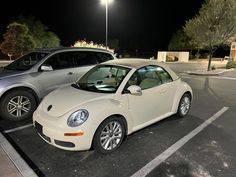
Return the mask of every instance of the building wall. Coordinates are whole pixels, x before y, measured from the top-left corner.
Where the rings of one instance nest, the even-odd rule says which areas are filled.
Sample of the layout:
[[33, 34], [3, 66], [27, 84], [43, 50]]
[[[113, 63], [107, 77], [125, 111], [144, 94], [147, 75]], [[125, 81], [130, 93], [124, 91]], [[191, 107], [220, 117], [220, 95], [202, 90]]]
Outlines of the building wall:
[[236, 63], [236, 42], [232, 42], [231, 44], [230, 55], [230, 59], [233, 59]]
[[159, 51], [157, 55], [157, 60], [161, 62], [161, 61], [166, 62], [188, 62], [189, 60], [189, 52], [173, 52], [167, 51], [169, 52], [163, 51]]

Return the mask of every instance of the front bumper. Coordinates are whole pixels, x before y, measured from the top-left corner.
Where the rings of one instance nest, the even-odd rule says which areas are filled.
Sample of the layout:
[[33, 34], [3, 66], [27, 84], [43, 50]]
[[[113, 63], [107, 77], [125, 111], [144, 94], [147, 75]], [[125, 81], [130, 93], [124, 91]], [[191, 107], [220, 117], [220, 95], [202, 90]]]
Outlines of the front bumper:
[[[83, 125], [80, 126], [75, 128], [69, 127], [67, 125], [63, 127], [63, 126], [60, 122], [49, 120], [51, 119], [41, 118], [45, 116], [43, 116], [36, 113], [34, 113], [33, 118], [33, 124], [41, 138], [50, 144], [61, 149], [73, 151], [77, 151], [86, 150], [90, 149], [95, 131], [92, 127], [88, 127]], [[75, 133], [77, 132], [83, 132], [83, 136], [64, 136], [64, 133]]]

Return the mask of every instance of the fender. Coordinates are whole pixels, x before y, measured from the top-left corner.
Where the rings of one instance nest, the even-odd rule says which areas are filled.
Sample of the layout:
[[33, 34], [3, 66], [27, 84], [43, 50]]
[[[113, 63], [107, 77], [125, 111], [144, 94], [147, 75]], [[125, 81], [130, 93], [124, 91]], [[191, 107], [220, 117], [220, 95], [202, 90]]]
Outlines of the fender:
[[16, 83], [16, 84], [11, 85], [7, 87], [2, 90], [1, 89], [1, 93], [0, 98], [9, 91], [16, 89], [19, 89], [24, 88], [32, 90], [37, 98], [38, 102], [40, 98], [40, 93], [38, 89], [33, 85], [29, 83], [23, 83], [25, 84], [20, 83]]
[[[127, 134], [128, 134], [132, 133], [133, 121], [132, 116], [128, 110], [128, 107], [126, 103], [125, 102], [112, 99], [100, 99], [95, 101], [89, 102], [83, 105], [83, 109], [87, 109], [89, 111], [90, 119], [88, 119], [93, 125], [94, 129], [97, 129], [100, 124], [107, 118], [114, 115], [119, 115], [123, 117], [126, 121], [127, 125]], [[129, 119], [126, 118], [130, 117], [129, 118]]]
[[193, 93], [191, 87], [185, 82], [181, 80], [179, 81], [183, 83], [181, 84], [177, 84], [179, 85], [176, 92], [174, 101], [172, 107], [172, 112], [177, 113], [178, 108], [180, 100], [184, 94], [184, 93], [189, 92], [190, 92], [191, 96], [191, 102], [193, 98]]

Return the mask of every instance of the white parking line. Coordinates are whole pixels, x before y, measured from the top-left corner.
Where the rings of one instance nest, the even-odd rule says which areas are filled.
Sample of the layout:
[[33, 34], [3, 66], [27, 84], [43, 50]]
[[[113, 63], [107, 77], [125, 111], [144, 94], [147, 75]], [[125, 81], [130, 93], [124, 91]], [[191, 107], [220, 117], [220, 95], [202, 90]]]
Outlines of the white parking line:
[[147, 175], [148, 174], [163, 162], [179, 149], [191, 139], [195, 136], [205, 128], [209, 125], [215, 120], [220, 117], [223, 113], [229, 109], [228, 107], [224, 107], [220, 110], [214, 115], [207, 120], [181, 139], [171, 146], [158, 156], [147, 164], [142, 168], [131, 176], [132, 177], [142, 177]]
[[13, 132], [27, 128], [33, 126], [33, 124], [30, 124], [23, 126], [11, 129], [3, 131], [3, 133], [9, 133]]
[[211, 77], [215, 79], [219, 79], [232, 80], [236, 80], [236, 78], [229, 77], [225, 77], [221, 76], [220, 77], [214, 76]]
[[182, 78], [190, 79], [191, 78], [192, 79], [202, 77], [206, 77], [215, 79], [230, 80], [235, 80], [236, 82], [236, 78], [234, 77], [220, 76], [213, 76], [199, 75], [191, 75], [184, 73], [179, 73], [179, 76]]

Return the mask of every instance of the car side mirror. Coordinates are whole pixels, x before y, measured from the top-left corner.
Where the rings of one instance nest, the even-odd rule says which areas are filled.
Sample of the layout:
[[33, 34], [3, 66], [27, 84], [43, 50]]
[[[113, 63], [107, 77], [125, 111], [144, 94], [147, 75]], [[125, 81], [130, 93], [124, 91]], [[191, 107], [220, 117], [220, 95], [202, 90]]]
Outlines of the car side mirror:
[[40, 68], [41, 71], [52, 71], [53, 70], [52, 66], [48, 65], [42, 65]]
[[127, 88], [127, 89], [131, 94], [132, 95], [142, 95], [142, 92], [140, 87], [136, 85], [132, 85]]

